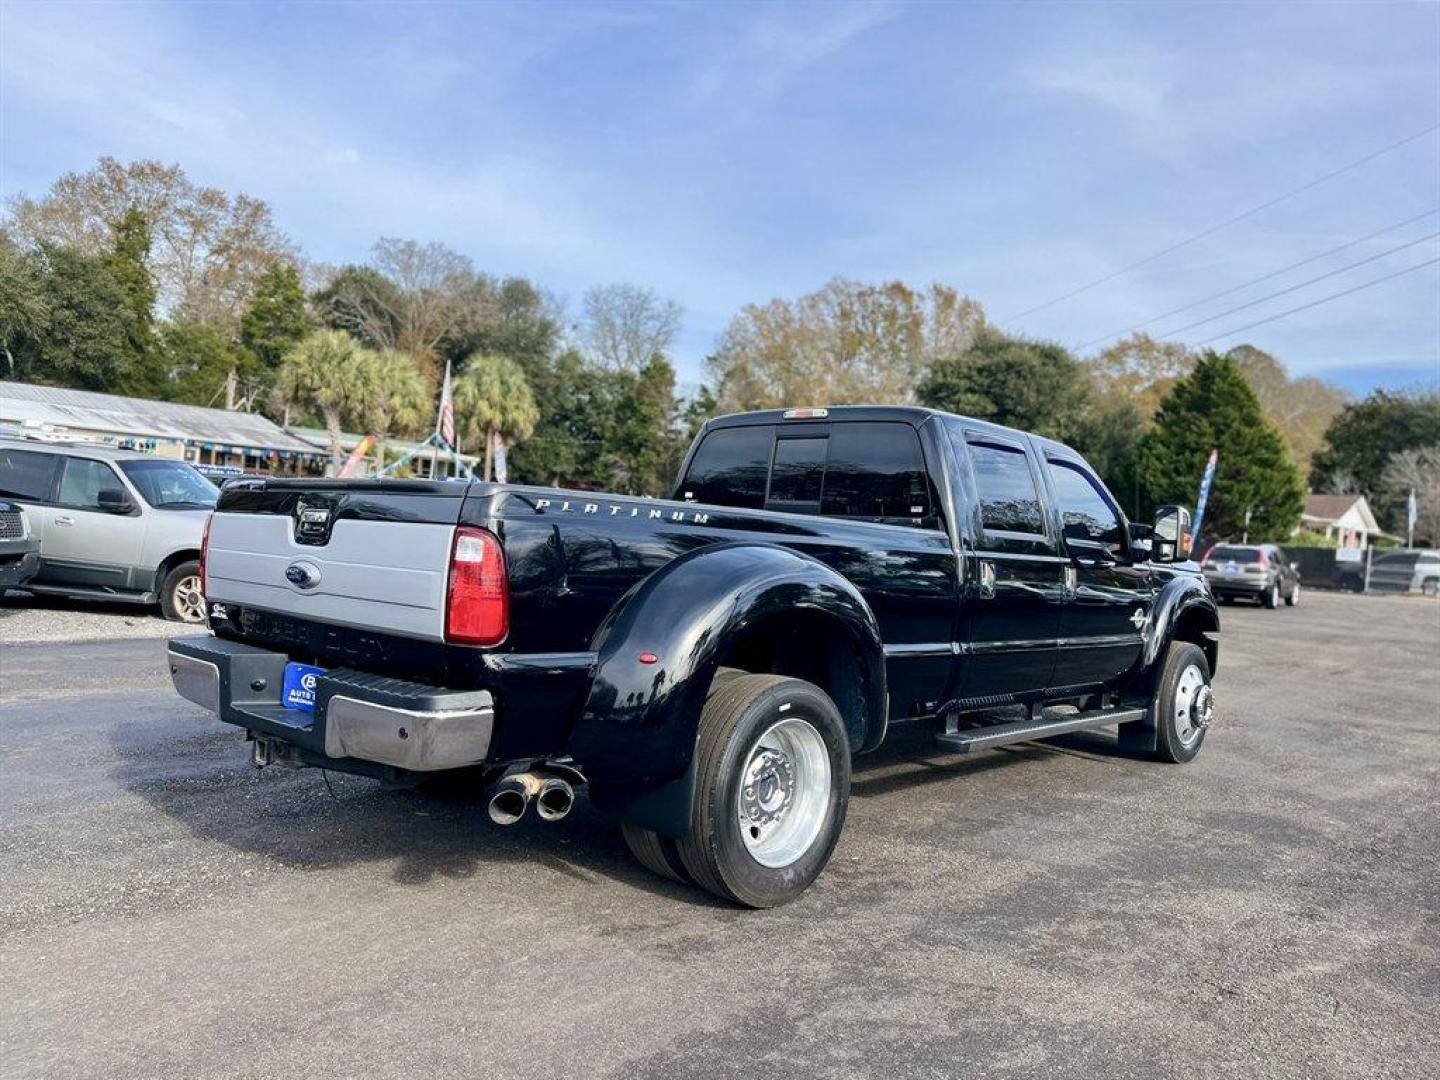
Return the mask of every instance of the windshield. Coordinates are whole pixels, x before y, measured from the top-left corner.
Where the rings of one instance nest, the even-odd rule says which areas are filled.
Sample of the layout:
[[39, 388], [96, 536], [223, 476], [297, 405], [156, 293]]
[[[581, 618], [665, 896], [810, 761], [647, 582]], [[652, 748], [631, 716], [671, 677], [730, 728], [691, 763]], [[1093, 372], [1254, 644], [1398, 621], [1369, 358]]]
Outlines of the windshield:
[[1256, 548], [1251, 548], [1219, 545], [1214, 548], [1207, 557], [1209, 561], [1218, 561], [1248, 564], [1258, 563], [1260, 559], [1260, 551]]
[[216, 505], [219, 489], [189, 465], [174, 461], [156, 460], [128, 460], [117, 463], [148, 504], [159, 509], [213, 509]]

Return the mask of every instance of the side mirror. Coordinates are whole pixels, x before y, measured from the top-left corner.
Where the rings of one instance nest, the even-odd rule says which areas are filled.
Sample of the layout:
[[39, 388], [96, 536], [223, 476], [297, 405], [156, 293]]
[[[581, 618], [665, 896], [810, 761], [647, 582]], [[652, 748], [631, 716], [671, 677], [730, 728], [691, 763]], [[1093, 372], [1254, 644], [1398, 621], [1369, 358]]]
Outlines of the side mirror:
[[1181, 562], [1188, 558], [1192, 539], [1190, 534], [1192, 519], [1188, 508], [1176, 505], [1161, 506], [1156, 511], [1152, 528], [1152, 561], [1163, 563]]
[[99, 508], [106, 512], [114, 514], [128, 514], [134, 510], [134, 504], [122, 489], [104, 489], [98, 492], [97, 501]]

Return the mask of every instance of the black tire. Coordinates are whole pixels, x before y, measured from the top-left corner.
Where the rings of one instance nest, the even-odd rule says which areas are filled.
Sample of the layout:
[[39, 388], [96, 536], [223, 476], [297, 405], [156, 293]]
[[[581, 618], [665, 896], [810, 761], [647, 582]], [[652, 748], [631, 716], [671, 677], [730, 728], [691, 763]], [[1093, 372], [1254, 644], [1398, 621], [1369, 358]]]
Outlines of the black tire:
[[199, 563], [193, 559], [173, 567], [165, 577], [160, 590], [160, 602], [163, 614], [167, 620], [194, 624], [205, 622], [206, 607], [205, 602], [199, 591]]
[[1280, 592], [1278, 580], [1269, 585], [1261, 600], [1262, 605], [1267, 609], [1274, 610], [1279, 606], [1280, 598]]
[[1194, 713], [1190, 717], [1191, 731], [1187, 732], [1177, 711], [1177, 697], [1182, 677], [1193, 667], [1198, 667], [1207, 696], [1210, 689], [1211, 672], [1204, 651], [1190, 642], [1171, 642], [1167, 652], [1155, 701], [1157, 736], [1156, 756], [1161, 760], [1173, 763], [1183, 763], [1191, 760], [1200, 752], [1213, 711], [1213, 702], [1205, 705], [1203, 721], [1194, 731]]
[[1300, 583], [1296, 582], [1292, 587], [1290, 591], [1285, 598], [1285, 603], [1287, 607], [1294, 607], [1298, 605], [1300, 599], [1301, 587]]
[[[708, 698], [702, 712], [697, 738], [691, 834], [677, 842], [678, 853], [691, 878], [701, 887], [721, 897], [754, 908], [774, 907], [798, 897], [824, 869], [838, 842], [846, 816], [850, 778], [850, 750], [843, 720], [831, 699], [814, 684], [778, 675], [745, 675], [725, 680]], [[828, 763], [829, 785], [822, 802], [812, 802], [819, 827], [802, 851], [782, 865], [766, 866], [751, 853], [740, 820], [742, 780], [762, 737], [778, 724], [800, 720], [798, 728]], [[804, 803], [791, 803], [793, 813]]]
[[1430, 596], [1435, 596], [1440, 595], [1440, 577], [1428, 577], [1422, 582], [1421, 589], [1423, 595]]
[[676, 841], [645, 828], [627, 823], [622, 823], [622, 832], [626, 845], [637, 860], [653, 873], [679, 883], [691, 884], [692, 880], [679, 854]]

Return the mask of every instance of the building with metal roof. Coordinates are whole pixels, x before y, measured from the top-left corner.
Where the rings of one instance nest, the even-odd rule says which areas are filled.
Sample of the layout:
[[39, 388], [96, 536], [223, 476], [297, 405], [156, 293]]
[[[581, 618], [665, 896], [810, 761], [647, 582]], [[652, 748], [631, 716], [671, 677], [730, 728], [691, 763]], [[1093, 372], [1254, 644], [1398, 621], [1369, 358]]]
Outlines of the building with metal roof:
[[291, 433], [262, 415], [214, 408], [0, 380], [0, 430], [39, 439], [86, 441], [123, 449], [141, 450], [194, 463], [226, 465], [267, 472], [321, 472], [328, 461], [326, 449]]

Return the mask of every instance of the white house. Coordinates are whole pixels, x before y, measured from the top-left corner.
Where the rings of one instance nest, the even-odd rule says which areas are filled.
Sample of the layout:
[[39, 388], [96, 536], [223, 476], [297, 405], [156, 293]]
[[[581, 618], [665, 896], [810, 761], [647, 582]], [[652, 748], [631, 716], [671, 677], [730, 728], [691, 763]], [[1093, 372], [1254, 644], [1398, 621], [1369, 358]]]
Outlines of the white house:
[[1303, 528], [1323, 533], [1328, 538], [1335, 538], [1342, 549], [1363, 549], [1369, 546], [1370, 540], [1381, 532], [1365, 498], [1360, 495], [1308, 494], [1301, 518]]

